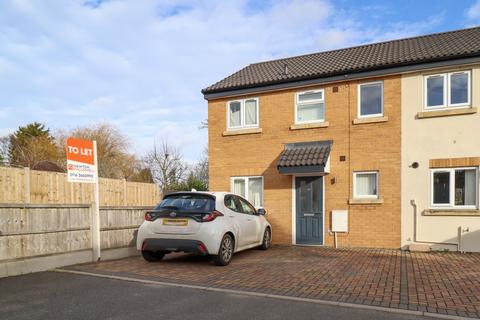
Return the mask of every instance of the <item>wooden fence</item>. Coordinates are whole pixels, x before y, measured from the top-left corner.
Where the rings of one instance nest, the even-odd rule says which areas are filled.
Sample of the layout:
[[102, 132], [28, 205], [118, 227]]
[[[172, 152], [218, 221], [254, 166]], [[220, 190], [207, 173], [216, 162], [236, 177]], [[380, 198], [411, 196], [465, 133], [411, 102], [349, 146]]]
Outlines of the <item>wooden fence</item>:
[[[0, 204], [0, 278], [10, 276], [53, 269], [59, 267], [92, 261], [92, 223], [91, 205], [82, 204]], [[136, 247], [136, 236], [139, 225], [143, 222], [145, 211], [152, 207], [107, 206], [109, 207], [100, 207], [100, 234], [102, 253], [102, 260], [117, 259], [137, 254]]]
[[[67, 204], [91, 204], [93, 201], [93, 185], [82, 183], [71, 183], [67, 181], [67, 175], [64, 173], [59, 173], [31, 170], [27, 168], [22, 169], [6, 167], [0, 167], [0, 203]], [[152, 206], [158, 203], [161, 197], [158, 186], [154, 184], [133, 182], [128, 182], [124, 180], [99, 178], [100, 206]]]

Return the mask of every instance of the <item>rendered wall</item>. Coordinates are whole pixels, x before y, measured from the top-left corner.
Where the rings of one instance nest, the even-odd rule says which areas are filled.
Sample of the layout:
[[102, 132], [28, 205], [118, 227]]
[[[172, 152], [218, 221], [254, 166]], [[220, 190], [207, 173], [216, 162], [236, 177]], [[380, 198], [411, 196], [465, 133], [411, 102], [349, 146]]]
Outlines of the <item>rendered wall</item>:
[[[430, 176], [429, 159], [438, 159], [472, 157], [480, 157], [480, 113], [417, 119], [417, 113], [423, 111], [424, 86], [422, 73], [402, 75], [402, 224], [402, 246], [406, 246], [413, 242], [414, 220], [413, 206], [409, 203], [412, 199], [416, 202], [418, 215], [417, 238], [418, 242], [423, 241], [457, 243], [457, 232], [459, 227], [469, 232], [462, 232], [464, 250], [480, 252], [480, 212], [467, 216], [427, 216], [422, 214], [424, 210], [430, 208]], [[480, 66], [447, 69], [448, 72], [456, 70], [472, 70], [472, 107], [480, 107]], [[432, 244], [433, 249], [443, 249], [456, 250], [456, 245]], [[416, 169], [408, 167], [414, 162], [418, 162], [420, 166]], [[437, 70], [432, 73], [439, 73], [446, 70]]]

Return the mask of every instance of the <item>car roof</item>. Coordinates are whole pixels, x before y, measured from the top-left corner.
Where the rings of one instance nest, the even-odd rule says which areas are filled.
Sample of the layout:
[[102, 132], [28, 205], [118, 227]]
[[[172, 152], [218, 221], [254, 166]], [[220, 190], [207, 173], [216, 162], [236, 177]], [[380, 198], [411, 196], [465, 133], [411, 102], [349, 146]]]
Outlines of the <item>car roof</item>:
[[[222, 202], [223, 198], [227, 195], [235, 195], [234, 193], [230, 192], [222, 191], [217, 191], [213, 192], [209, 191], [177, 191], [179, 192], [174, 192], [168, 193], [164, 195], [164, 198], [171, 195], [180, 194], [185, 195], [190, 194], [195, 195], [193, 194], [205, 195], [214, 196], [216, 201], [220, 200]], [[240, 198], [244, 199], [252, 205], [254, 205], [251, 203], [245, 198], [239, 195], [236, 195]]]
[[231, 192], [220, 192], [202, 191], [180, 191], [178, 192], [173, 192], [165, 194], [164, 197], [176, 194], [193, 194], [208, 195], [212, 195], [216, 197], [223, 197], [228, 194], [231, 194]]

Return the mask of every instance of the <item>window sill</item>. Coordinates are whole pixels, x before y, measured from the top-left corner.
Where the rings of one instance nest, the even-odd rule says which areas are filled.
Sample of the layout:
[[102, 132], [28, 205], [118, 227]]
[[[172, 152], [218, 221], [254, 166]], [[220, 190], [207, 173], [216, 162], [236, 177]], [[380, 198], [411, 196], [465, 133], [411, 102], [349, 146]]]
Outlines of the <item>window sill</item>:
[[359, 118], [354, 119], [353, 122], [354, 125], [359, 124], [379, 123], [380, 123], [389, 121], [387, 116], [383, 116], [383, 117]]
[[438, 117], [452, 116], [473, 114], [477, 113], [477, 108], [475, 107], [464, 107], [466, 108], [461, 108], [442, 110], [429, 111], [425, 111], [417, 113], [416, 118], [419, 119]]
[[351, 198], [348, 200], [348, 204], [353, 205], [357, 205], [376, 204], [383, 204], [384, 202], [383, 198], [381, 197], [379, 198]]
[[474, 209], [425, 209], [422, 214], [425, 216], [480, 216], [480, 210]]
[[241, 129], [224, 131], [222, 134], [222, 136], [231, 136], [238, 135], [255, 134], [262, 133], [262, 128], [251, 128], [247, 129]]
[[290, 126], [290, 130], [312, 129], [315, 128], [325, 128], [329, 126], [329, 122], [327, 121], [323, 122], [310, 123], [298, 124], [294, 124]]

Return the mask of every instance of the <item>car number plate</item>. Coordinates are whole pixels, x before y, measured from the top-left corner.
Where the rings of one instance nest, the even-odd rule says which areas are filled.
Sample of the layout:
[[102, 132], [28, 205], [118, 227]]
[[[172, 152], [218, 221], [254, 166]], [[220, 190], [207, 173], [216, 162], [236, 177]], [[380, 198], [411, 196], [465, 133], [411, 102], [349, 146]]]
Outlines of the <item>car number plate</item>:
[[163, 219], [163, 225], [172, 226], [187, 226], [188, 224], [188, 219]]

